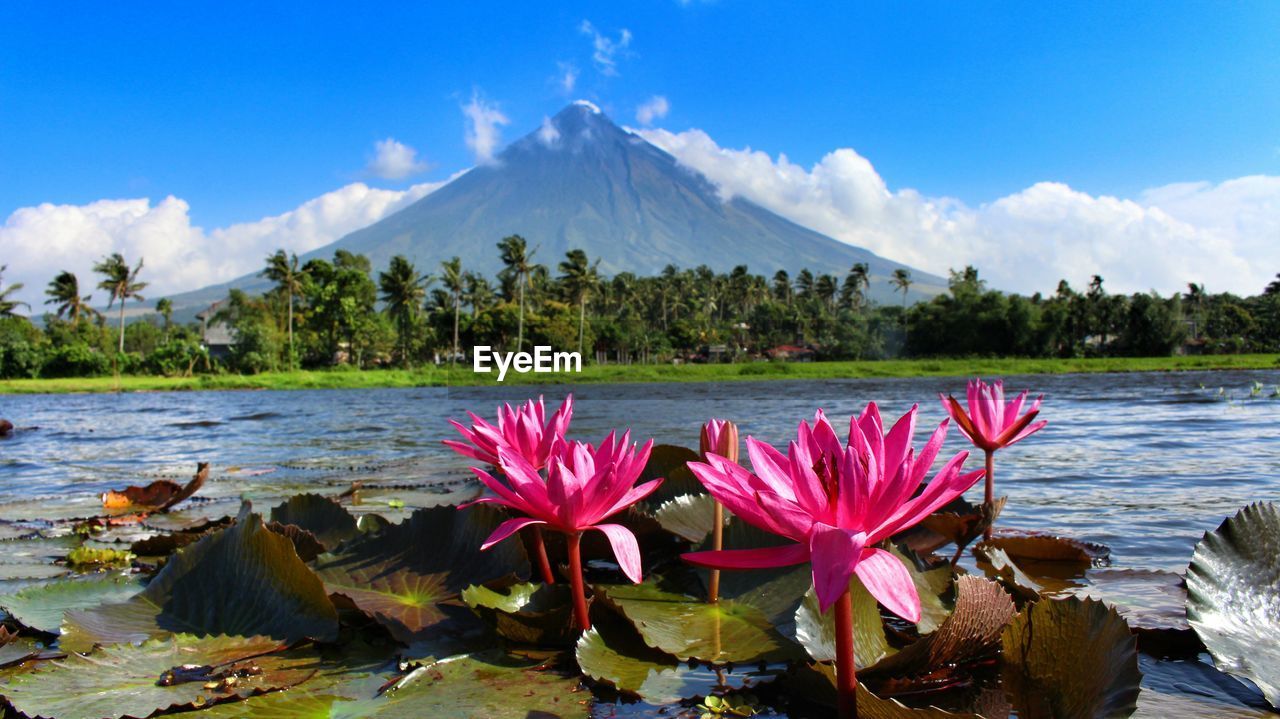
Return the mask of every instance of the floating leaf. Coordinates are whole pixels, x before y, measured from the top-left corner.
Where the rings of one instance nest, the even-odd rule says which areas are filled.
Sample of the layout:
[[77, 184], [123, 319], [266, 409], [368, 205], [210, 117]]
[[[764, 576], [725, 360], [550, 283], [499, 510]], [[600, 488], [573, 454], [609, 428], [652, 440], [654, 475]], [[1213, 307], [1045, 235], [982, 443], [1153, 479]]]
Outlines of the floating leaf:
[[1241, 509], [1235, 516], [1224, 521], [1215, 531], [1206, 533], [1195, 549], [1187, 574], [1187, 619], [1213, 656], [1216, 666], [1222, 671], [1247, 678], [1260, 688], [1272, 706], [1280, 708], [1280, 507], [1273, 503], [1257, 503]]
[[1141, 678], [1135, 639], [1124, 620], [1113, 609], [1098, 601], [1069, 598], [1061, 600], [1044, 600], [1030, 604], [1006, 627], [1002, 638], [1004, 667], [1002, 676], [1012, 702], [1023, 719], [1101, 718], [1129, 716], [1135, 709]]
[[1102, 545], [1085, 542], [1072, 538], [1039, 533], [1003, 530], [992, 538], [979, 544], [978, 548], [997, 548], [1002, 550], [1014, 561], [1026, 569], [1031, 568], [1045, 576], [1058, 577], [1077, 576], [1089, 567], [1106, 565], [1109, 561], [1110, 549]]
[[179, 635], [166, 639], [149, 641], [139, 645], [114, 645], [88, 656], [70, 655], [65, 659], [42, 664], [28, 672], [11, 676], [3, 691], [12, 706], [25, 715], [74, 719], [118, 719], [122, 717], [148, 717], [158, 712], [207, 706], [218, 702], [238, 700], [261, 692], [285, 688], [305, 681], [313, 672], [314, 657], [297, 652], [279, 653], [279, 643], [267, 638], [215, 637], [201, 638]]
[[765, 611], [746, 601], [724, 597], [712, 605], [703, 598], [666, 590], [659, 586], [659, 581], [651, 577], [640, 585], [600, 585], [596, 591], [633, 624], [648, 645], [681, 659], [696, 659], [717, 664], [757, 661], [779, 661], [796, 657], [798, 647], [774, 627]]
[[103, 494], [101, 498], [104, 509], [116, 511], [136, 511], [140, 510], [165, 511], [195, 494], [208, 478], [209, 466], [207, 462], [199, 462], [195, 476], [184, 486], [170, 480], [157, 480], [143, 487], [130, 486], [118, 491], [112, 490]]
[[364, 705], [359, 716], [375, 719], [421, 719], [425, 717], [483, 717], [487, 719], [530, 719], [534, 717], [558, 717], [564, 719], [585, 719], [590, 715], [591, 693], [582, 690], [579, 675], [556, 671], [542, 664], [496, 651], [453, 656], [424, 665], [394, 689], [387, 692], [382, 701]]
[[60, 581], [26, 588], [14, 594], [0, 597], [0, 606], [18, 622], [24, 626], [42, 632], [53, 634], [58, 633], [66, 611], [122, 602], [139, 593], [144, 585], [137, 577], [118, 575], [105, 575]]
[[[926, 708], [915, 708], [906, 706], [895, 700], [879, 697], [860, 682], [857, 687], [857, 716], [861, 719], [983, 719], [983, 717], [969, 713], [955, 713], [932, 707]], [[836, 673], [833, 665], [818, 663], [803, 668], [789, 681], [794, 694], [800, 694], [809, 702], [831, 706], [836, 705]]]
[[131, 552], [125, 550], [80, 546], [70, 551], [67, 556], [67, 563], [78, 571], [90, 571], [103, 568], [121, 568], [129, 566], [134, 556]]
[[461, 592], [461, 600], [501, 635], [514, 641], [531, 644], [566, 646], [573, 644], [578, 635], [572, 624], [572, 609], [570, 588], [563, 584], [552, 585], [528, 583], [519, 583], [500, 591], [482, 586], [469, 586]]
[[322, 555], [313, 565], [329, 592], [345, 596], [359, 608], [386, 626], [400, 641], [413, 641], [423, 632], [452, 618], [475, 620], [461, 602], [460, 592], [469, 585], [481, 584], [515, 574], [527, 576], [529, 563], [518, 541], [505, 541], [484, 552], [479, 547], [503, 518], [501, 514], [485, 506], [475, 506], [462, 510], [444, 506], [416, 511], [409, 519], [375, 534], [361, 536], [343, 545], [338, 553]]
[[310, 532], [323, 544], [326, 550], [333, 550], [342, 542], [359, 534], [355, 518], [344, 508], [331, 498], [311, 493], [294, 496], [271, 510], [270, 519], [282, 525], [293, 525]]
[[293, 524], [282, 524], [274, 521], [266, 525], [268, 529], [290, 540], [294, 547], [300, 559], [305, 562], [310, 562], [324, 552], [326, 548], [314, 534]]
[[923, 637], [868, 669], [865, 676], [906, 677], [933, 673], [992, 656], [1000, 649], [1003, 630], [1016, 615], [1014, 603], [1007, 593], [996, 583], [975, 576], [964, 576], [956, 581], [957, 598], [954, 611], [936, 631]]
[[636, 481], [637, 485], [661, 477], [664, 481], [655, 492], [636, 506], [648, 514], [653, 515], [662, 504], [682, 495], [699, 494], [705, 493], [705, 489], [688, 468], [687, 463], [691, 461], [699, 461], [700, 457], [696, 451], [681, 446], [665, 444], [657, 444], [652, 447], [649, 459], [644, 469]]
[[[877, 601], [866, 589], [860, 579], [855, 574], [851, 579], [849, 588], [852, 600], [854, 626], [855, 662], [858, 668], [867, 667], [878, 662], [892, 651], [888, 641]], [[819, 605], [815, 593], [811, 588], [796, 612], [795, 625], [795, 638], [815, 661], [834, 661], [836, 657], [836, 641], [833, 609], [824, 614], [819, 612]]]
[[201, 636], [215, 634], [246, 636], [262, 635], [290, 641], [306, 638], [328, 641], [337, 636], [337, 614], [318, 577], [298, 558], [291, 541], [267, 529], [258, 515], [249, 513], [247, 503], [235, 524], [177, 552], [141, 594], [123, 603], [67, 613], [61, 647], [84, 652], [94, 645], [136, 641], [178, 632]]
[[662, 528], [690, 542], [701, 543], [713, 530], [715, 525], [714, 516], [715, 499], [709, 493], [708, 494], [682, 495], [663, 503], [656, 511], [654, 515]]
[[988, 577], [998, 582], [1021, 601], [1037, 601], [1044, 588], [1037, 582], [1023, 572], [1004, 550], [994, 546], [980, 546], [974, 549], [980, 567]]

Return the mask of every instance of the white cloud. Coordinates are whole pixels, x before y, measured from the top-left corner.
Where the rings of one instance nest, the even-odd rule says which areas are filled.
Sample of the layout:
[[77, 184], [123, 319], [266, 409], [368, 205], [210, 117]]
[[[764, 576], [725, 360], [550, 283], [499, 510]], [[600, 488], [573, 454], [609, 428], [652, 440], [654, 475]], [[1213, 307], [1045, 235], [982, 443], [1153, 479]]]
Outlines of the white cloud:
[[579, 28], [580, 32], [592, 39], [593, 53], [592, 58], [595, 65], [600, 72], [607, 76], [617, 76], [617, 61], [620, 55], [624, 57], [632, 39], [632, 35], [628, 29], [622, 28], [618, 33], [616, 40], [609, 37], [599, 32], [590, 21], [584, 19]]
[[557, 83], [561, 91], [567, 95], [572, 93], [575, 89], [580, 70], [573, 63], [560, 62], [557, 64], [558, 70]]
[[866, 158], [849, 148], [832, 151], [809, 169], [759, 151], [721, 148], [699, 129], [676, 133], [655, 129], [636, 131], [715, 183], [725, 198], [742, 196], [798, 223], [883, 256], [944, 276], [948, 269], [974, 264], [993, 287], [1022, 292], [1052, 292], [1061, 277], [1081, 288], [1093, 274], [1102, 274], [1110, 291], [1178, 291], [1191, 281], [1204, 282], [1210, 290], [1257, 294], [1280, 266], [1280, 178], [1260, 175], [1217, 183], [1186, 183], [1153, 188], [1132, 199], [1089, 195], [1061, 183], [1043, 182], [975, 208], [949, 197], [930, 198], [910, 189], [891, 190]]
[[555, 145], [562, 135], [551, 118], [544, 116], [542, 124], [537, 133], [537, 137], [542, 144], [548, 147]]
[[397, 180], [421, 173], [428, 169], [428, 163], [418, 159], [415, 149], [390, 137], [375, 143], [375, 152], [365, 169], [371, 175], [379, 178]]
[[484, 99], [478, 92], [474, 92], [470, 102], [461, 108], [468, 122], [465, 137], [466, 143], [473, 153], [478, 163], [483, 164], [491, 163], [501, 141], [501, 127], [510, 123], [509, 119], [493, 104]]
[[[140, 258], [146, 260], [141, 279], [150, 283], [143, 296], [153, 299], [233, 279], [260, 269], [264, 257], [277, 249], [302, 253], [330, 243], [416, 201], [445, 183], [420, 183], [402, 191], [371, 188], [362, 183], [353, 183], [307, 202], [283, 214], [208, 231], [192, 225], [187, 201], [170, 196], [154, 204], [148, 199], [101, 200], [84, 205], [56, 205], [48, 203], [16, 210], [0, 226], [0, 243], [9, 269], [4, 282], [24, 282], [21, 299], [30, 303], [36, 315], [44, 311], [44, 289], [53, 276], [64, 269], [76, 273], [85, 289], [98, 284], [91, 266], [103, 256], [118, 251], [132, 264]], [[105, 303], [105, 294], [97, 290], [93, 300]]]
[[665, 118], [670, 109], [669, 101], [663, 96], [659, 95], [655, 95], [637, 107], [636, 114], [636, 118], [639, 123], [643, 125], [650, 125], [656, 120]]

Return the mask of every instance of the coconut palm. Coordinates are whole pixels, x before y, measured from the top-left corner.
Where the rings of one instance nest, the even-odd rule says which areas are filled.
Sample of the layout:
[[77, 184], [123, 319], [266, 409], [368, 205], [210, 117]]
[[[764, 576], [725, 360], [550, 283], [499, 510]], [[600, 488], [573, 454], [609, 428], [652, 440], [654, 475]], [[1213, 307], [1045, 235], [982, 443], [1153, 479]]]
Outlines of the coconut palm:
[[98, 287], [109, 292], [109, 308], [118, 301], [120, 306], [119, 311], [119, 352], [123, 353], [124, 349], [125, 304], [130, 297], [142, 302], [144, 298], [139, 294], [148, 284], [137, 279], [143, 266], [141, 257], [133, 270], [120, 253], [113, 253], [94, 265], [94, 271], [104, 276]]
[[7, 265], [0, 265], [0, 317], [6, 317], [15, 316], [14, 310], [19, 306], [26, 306], [30, 311], [30, 305], [24, 302], [8, 299], [11, 294], [23, 288], [24, 283], [15, 283], [6, 288], [3, 287], [2, 280], [3, 273], [7, 270]]
[[49, 284], [45, 292], [50, 299], [46, 300], [45, 305], [55, 305], [56, 316], [60, 318], [65, 317], [69, 318], [73, 325], [78, 325], [82, 318], [98, 316], [100, 313], [89, 305], [91, 295], [81, 296], [77, 275], [69, 271], [62, 271]]
[[528, 250], [526, 240], [519, 235], [512, 235], [502, 239], [498, 244], [501, 254], [501, 260], [506, 267], [504, 271], [514, 280], [519, 297], [518, 332], [516, 351], [521, 351], [523, 340], [523, 324], [525, 308], [525, 289], [532, 284], [532, 276], [539, 267], [530, 261], [538, 249]]
[[574, 249], [566, 253], [566, 260], [559, 264], [561, 282], [568, 299], [579, 304], [579, 322], [578, 353], [581, 354], [583, 349], [585, 320], [585, 307], [589, 297], [596, 292], [601, 283], [597, 269], [599, 262], [589, 263], [586, 253], [580, 249]]
[[481, 274], [468, 271], [465, 275], [465, 287], [464, 299], [471, 309], [471, 317], [474, 321], [480, 312], [492, 305], [495, 295], [488, 279]]
[[910, 271], [905, 268], [900, 268], [895, 270], [890, 281], [897, 291], [902, 293], [902, 305], [905, 310], [908, 291], [913, 282]]
[[841, 289], [841, 301], [847, 306], [856, 310], [860, 310], [865, 300], [865, 290], [869, 285], [869, 266], [865, 263], [855, 263], [847, 274]]
[[459, 349], [459, 316], [461, 299], [465, 291], [466, 280], [459, 257], [455, 256], [451, 259], [441, 263], [442, 271], [441, 281], [452, 300], [454, 318], [453, 327], [453, 340], [451, 358], [451, 367], [456, 363], [456, 359]]
[[156, 312], [162, 316], [164, 324], [163, 328], [167, 339], [171, 326], [173, 307], [170, 298], [162, 298], [156, 302]]
[[435, 278], [421, 275], [410, 261], [402, 255], [396, 255], [391, 259], [388, 270], [379, 274], [379, 284], [382, 300], [386, 305], [386, 312], [396, 325], [400, 348], [401, 359], [404, 365], [408, 366], [411, 353], [414, 328], [423, 308], [426, 295], [426, 288]]
[[300, 268], [296, 254], [287, 254], [281, 249], [266, 258], [266, 265], [260, 275], [276, 283], [277, 290], [287, 298], [287, 328], [290, 369], [294, 367], [295, 356], [294, 345], [294, 314], [295, 298], [301, 296], [303, 291], [302, 283], [306, 273], [306, 268]]

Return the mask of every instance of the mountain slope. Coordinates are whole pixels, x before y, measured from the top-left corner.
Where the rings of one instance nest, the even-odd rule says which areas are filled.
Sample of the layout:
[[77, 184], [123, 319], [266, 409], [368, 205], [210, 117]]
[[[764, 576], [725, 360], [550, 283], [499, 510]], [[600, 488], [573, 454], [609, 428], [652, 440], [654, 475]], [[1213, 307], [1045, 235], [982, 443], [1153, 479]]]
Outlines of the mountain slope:
[[[464, 268], [492, 275], [501, 268], [496, 243], [506, 235], [521, 234], [537, 251], [533, 260], [554, 268], [569, 249], [582, 248], [607, 276], [622, 271], [653, 276], [670, 263], [685, 269], [704, 264], [720, 272], [741, 264], [766, 277], [783, 268], [793, 275], [802, 268], [843, 277], [855, 262], [868, 263], [872, 277], [869, 294], [883, 302], [897, 298], [886, 279], [902, 265], [800, 226], [745, 199], [722, 200], [712, 182], [677, 163], [670, 154], [617, 126], [588, 103], [574, 103], [557, 114], [547, 125], [508, 146], [491, 164], [478, 166], [405, 209], [304, 256], [328, 258], [339, 248], [369, 256], [375, 268], [385, 267], [394, 255], [403, 254], [428, 273], [449, 257], [461, 256]], [[946, 285], [942, 279], [913, 269], [913, 296], [932, 295]], [[254, 288], [262, 283], [254, 277], [245, 278], [191, 295], [214, 297], [227, 286]]]

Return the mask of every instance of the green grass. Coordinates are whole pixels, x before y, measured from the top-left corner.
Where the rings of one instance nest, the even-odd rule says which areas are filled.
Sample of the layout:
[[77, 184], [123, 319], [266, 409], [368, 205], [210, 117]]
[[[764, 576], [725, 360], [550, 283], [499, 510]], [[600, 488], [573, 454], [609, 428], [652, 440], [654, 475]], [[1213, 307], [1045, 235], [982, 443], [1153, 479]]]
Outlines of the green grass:
[[[765, 381], [775, 379], [828, 379], [878, 377], [975, 376], [989, 377], [1030, 374], [1252, 369], [1280, 369], [1280, 354], [1255, 354], [1143, 358], [1059, 359], [949, 359], [697, 365], [623, 365], [587, 366], [581, 374], [508, 374], [504, 385], [591, 383]], [[215, 375], [180, 378], [144, 376], [8, 380], [0, 381], [0, 394], [115, 392], [119, 391], [349, 389], [363, 388], [495, 385], [496, 373], [480, 376], [461, 364], [451, 375], [448, 369], [425, 368], [414, 370], [338, 370], [279, 372], [248, 376]]]

